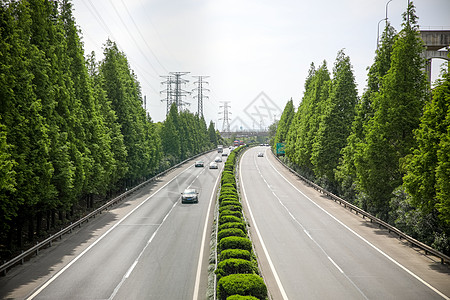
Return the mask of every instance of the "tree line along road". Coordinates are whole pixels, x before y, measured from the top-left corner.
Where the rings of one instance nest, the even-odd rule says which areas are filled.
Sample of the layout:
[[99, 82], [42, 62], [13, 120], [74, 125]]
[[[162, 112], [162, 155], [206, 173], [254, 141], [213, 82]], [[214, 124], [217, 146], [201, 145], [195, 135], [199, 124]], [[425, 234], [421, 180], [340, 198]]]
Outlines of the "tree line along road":
[[[67, 237], [57, 245], [46, 250], [23, 266], [19, 266], [0, 279], [0, 298], [5, 299], [197, 299], [203, 299], [206, 295], [207, 271], [209, 251], [200, 251], [204, 248], [209, 249], [209, 235], [212, 218], [214, 196], [222, 166], [217, 170], [211, 170], [206, 167], [217, 154], [213, 152], [198, 158], [205, 161], [205, 168], [196, 168], [192, 161], [162, 177], [130, 197], [126, 202], [102, 215], [80, 229], [78, 233]], [[180, 193], [188, 187], [197, 189], [199, 193], [199, 202], [194, 204], [181, 204]]]
[[[244, 207], [250, 226], [250, 230], [262, 271], [273, 299], [450, 299], [450, 273], [448, 267], [435, 260], [416, 251], [381, 229], [371, 226], [371, 223], [354, 214], [307, 186], [278, 162], [267, 147], [256, 147], [245, 152], [241, 158], [239, 176]], [[258, 157], [257, 153], [264, 151], [264, 157]]]

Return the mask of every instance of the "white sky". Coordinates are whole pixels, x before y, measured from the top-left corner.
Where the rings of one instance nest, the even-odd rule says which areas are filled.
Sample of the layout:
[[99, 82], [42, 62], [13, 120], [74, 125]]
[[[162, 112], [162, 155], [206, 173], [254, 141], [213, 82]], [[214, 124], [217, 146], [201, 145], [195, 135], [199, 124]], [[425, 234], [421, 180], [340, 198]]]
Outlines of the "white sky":
[[[231, 122], [235, 119], [242, 119], [252, 127], [251, 121], [242, 113], [262, 91], [282, 110], [292, 96], [296, 109], [303, 95], [305, 79], [311, 62], [318, 66], [325, 59], [331, 72], [337, 52], [343, 48], [351, 60], [360, 96], [366, 85], [366, 68], [372, 64], [375, 54], [378, 22], [384, 18], [387, 0], [154, 0], [72, 0], [76, 22], [82, 31], [85, 53], [96, 52], [97, 60], [103, 59], [102, 48], [108, 37], [117, 42], [119, 47], [126, 55], [141, 84], [143, 93], [147, 98], [147, 110], [155, 122], [165, 120], [166, 104], [160, 100], [166, 97], [160, 93], [165, 87], [160, 76], [179, 71], [191, 73], [183, 77], [190, 81], [183, 89], [191, 91], [195, 87], [193, 75], [208, 75], [209, 99], [204, 99], [204, 113], [207, 124], [212, 119], [218, 129], [222, 129], [220, 110], [221, 101], [230, 101]], [[420, 26], [426, 29], [450, 29], [450, 0], [415, 0], [415, 4]], [[388, 18], [397, 31], [401, 30], [402, 14], [406, 9], [407, 0], [393, 0], [388, 5]], [[194, 93], [185, 100], [191, 103], [190, 111], [197, 112], [197, 100], [193, 98]], [[433, 63], [433, 80], [439, 73], [439, 60]], [[380, 22], [380, 35], [385, 26]]]

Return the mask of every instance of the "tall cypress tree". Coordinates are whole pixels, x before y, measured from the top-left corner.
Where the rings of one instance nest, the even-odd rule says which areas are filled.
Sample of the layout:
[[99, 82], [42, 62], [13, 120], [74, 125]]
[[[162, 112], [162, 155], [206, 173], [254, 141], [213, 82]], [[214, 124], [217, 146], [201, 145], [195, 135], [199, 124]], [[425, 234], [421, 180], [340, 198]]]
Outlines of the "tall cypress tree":
[[320, 120], [323, 110], [324, 104], [328, 98], [330, 80], [330, 76], [325, 60], [322, 65], [316, 71], [313, 64], [305, 84], [305, 93], [298, 110], [294, 117], [291, 125], [292, 129], [289, 133], [286, 146], [286, 154], [290, 159], [303, 169], [304, 175], [312, 175], [313, 166], [311, 160], [312, 147], [319, 128]]
[[148, 134], [148, 119], [145, 111], [142, 106], [143, 103], [140, 86], [135, 75], [130, 68], [125, 54], [120, 51], [115, 43], [108, 40], [104, 52], [105, 57], [100, 68], [104, 81], [104, 88], [120, 123], [125, 145], [127, 150], [127, 162], [128, 172], [126, 176], [129, 185], [155, 171], [156, 167], [151, 165], [152, 145], [155, 145], [154, 136]]
[[[0, 97], [1, 101], [0, 114], [3, 123], [6, 127], [6, 143], [12, 146], [11, 151], [11, 158], [18, 164], [14, 167], [16, 183], [16, 189], [7, 196], [10, 201], [9, 216], [15, 218], [10, 221], [14, 227], [9, 231], [8, 244], [12, 242], [12, 230], [15, 229], [18, 245], [22, 246], [22, 229], [26, 221], [33, 225], [33, 220], [29, 220], [36, 208], [45, 204], [46, 200], [54, 197], [55, 190], [50, 182], [53, 174], [54, 169], [49, 157], [50, 140], [48, 134], [48, 124], [43, 116], [44, 112], [43, 103], [35, 91], [39, 88], [36, 84], [48, 84], [44, 81], [40, 81], [35, 72], [39, 68], [44, 69], [47, 63], [44, 58], [44, 53], [32, 43], [34, 36], [31, 28], [33, 23], [32, 16], [34, 12], [26, 2], [12, 2], [7, 5], [1, 7], [1, 40], [0, 44], [2, 56], [0, 64]], [[31, 238], [34, 231], [32, 228], [28, 231]], [[47, 75], [45, 73], [41, 77], [45, 79]]]
[[292, 97], [287, 103], [279, 120], [274, 140], [274, 146], [278, 143], [285, 142], [289, 131], [290, 126], [294, 117], [295, 113]]
[[108, 190], [116, 190], [117, 188], [116, 184], [122, 179], [124, 178], [127, 172], [127, 152], [122, 133], [120, 129], [121, 127], [118, 122], [116, 114], [112, 107], [111, 101], [109, 100], [105, 91], [103, 88], [105, 84], [103, 75], [99, 71], [99, 67], [96, 61], [94, 51], [87, 58], [88, 71], [92, 81], [94, 100], [99, 108], [99, 112], [105, 125], [105, 138], [111, 152], [112, 157], [107, 160], [104, 164], [112, 164], [105, 169], [109, 170], [108, 176], [109, 180], [107, 184]]
[[[411, 196], [409, 203], [420, 212], [420, 216], [429, 220], [435, 225], [431, 227], [433, 232], [427, 232], [427, 230], [423, 230], [425, 236], [433, 242], [433, 237], [438, 237], [443, 235], [447, 239], [450, 235], [450, 203], [449, 199], [450, 193], [450, 154], [450, 77], [447, 71], [442, 79], [433, 91], [432, 101], [425, 106], [424, 113], [420, 120], [420, 127], [414, 131], [414, 135], [417, 145], [412, 154], [406, 157], [405, 168], [407, 172], [403, 178], [404, 186], [407, 192]], [[450, 244], [447, 240], [446, 249], [440, 249], [449, 251]]]
[[215, 147], [217, 144], [217, 137], [216, 132], [214, 126], [214, 124], [211, 119], [209, 126], [208, 125], [208, 130], [209, 140], [212, 147]]
[[355, 202], [359, 187], [356, 168], [358, 159], [361, 159], [361, 155], [362, 148], [365, 144], [365, 134], [364, 129], [367, 125], [369, 120], [373, 117], [374, 111], [373, 102], [379, 90], [381, 80], [390, 68], [391, 53], [396, 33], [394, 28], [387, 22], [380, 42], [380, 46], [376, 51], [376, 55], [373, 63], [368, 72], [367, 87], [362, 97], [356, 106], [356, 114], [352, 126], [351, 133], [347, 140], [347, 145], [342, 149], [340, 161], [334, 176], [339, 183], [339, 194], [343, 196], [347, 201]]
[[390, 70], [382, 79], [380, 91], [374, 101], [375, 112], [374, 116], [367, 125], [366, 144], [363, 150], [363, 158], [358, 169], [364, 172], [358, 172], [358, 177], [362, 190], [367, 196], [366, 209], [386, 220], [389, 209], [389, 203], [393, 190], [402, 183], [402, 172], [399, 166], [399, 160], [410, 153], [415, 143], [413, 136], [413, 130], [417, 128], [427, 96], [427, 81], [423, 70], [424, 60], [421, 55], [423, 51], [423, 42], [420, 37], [416, 20], [414, 7], [411, 2], [404, 14], [403, 28], [395, 42], [393, 47]]
[[340, 151], [345, 145], [351, 130], [351, 124], [355, 115], [355, 107], [358, 99], [355, 81], [349, 57], [341, 49], [338, 53], [333, 70], [333, 78], [331, 84], [329, 96], [323, 106], [319, 127], [314, 142], [311, 157], [311, 161], [314, 166], [315, 177], [322, 178], [323, 182], [328, 184], [330, 188], [335, 189], [334, 171], [338, 164], [340, 156]]

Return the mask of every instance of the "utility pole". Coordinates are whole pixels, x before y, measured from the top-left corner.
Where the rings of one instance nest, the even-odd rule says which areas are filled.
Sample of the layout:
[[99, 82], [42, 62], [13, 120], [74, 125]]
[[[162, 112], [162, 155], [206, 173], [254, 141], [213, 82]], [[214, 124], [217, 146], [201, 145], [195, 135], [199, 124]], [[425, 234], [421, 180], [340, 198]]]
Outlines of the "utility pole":
[[231, 102], [229, 101], [219, 101], [225, 105], [220, 106], [220, 108], [223, 108], [223, 112], [220, 112], [218, 113], [221, 114], [223, 113], [223, 118], [219, 118], [219, 120], [223, 120], [222, 131], [224, 132], [228, 132], [232, 131], [230, 129], [229, 119], [230, 120], [229, 116], [231, 113], [229, 110], [230, 106], [227, 104]]
[[190, 81], [187, 80], [180, 77], [184, 76], [190, 72], [170, 72], [171, 75], [173, 75], [173, 81], [172, 81], [175, 85], [173, 91], [173, 98], [172, 98], [176, 105], [179, 111], [181, 111], [183, 107], [183, 105], [190, 105], [190, 103], [185, 102], [181, 99], [187, 95], [185, 94], [190, 94], [190, 92], [186, 91], [181, 88], [181, 85], [186, 83]]
[[172, 76], [168, 75], [170, 76], [159, 76], [166, 79], [165, 81], [161, 82], [161, 84], [166, 84], [166, 89], [160, 92], [161, 93], [166, 93], [166, 98], [161, 100], [163, 102], [164, 100], [167, 104], [166, 109], [166, 116], [168, 115], [170, 108], [173, 102], [172, 93]]
[[197, 91], [197, 96], [195, 96], [193, 97], [198, 99], [198, 115], [199, 117], [203, 116], [203, 98], [209, 99], [208, 98], [210, 97], [203, 95], [203, 91], [210, 91], [210, 90], [203, 87], [203, 84], [209, 84], [208, 82], [203, 80], [204, 79], [210, 77], [208, 76], [192, 76], [198, 78], [198, 80], [194, 82], [197, 86], [196, 88], [191, 91]]

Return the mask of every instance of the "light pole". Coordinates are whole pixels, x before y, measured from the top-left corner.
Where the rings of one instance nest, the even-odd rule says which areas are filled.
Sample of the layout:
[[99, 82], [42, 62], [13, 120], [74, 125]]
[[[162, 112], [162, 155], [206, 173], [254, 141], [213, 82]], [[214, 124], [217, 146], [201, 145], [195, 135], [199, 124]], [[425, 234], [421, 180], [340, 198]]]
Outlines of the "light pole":
[[379, 42], [379, 26], [382, 21], [387, 20], [387, 18], [383, 18], [385, 19], [381, 19], [378, 23], [377, 38], [377, 48], [378, 50]]
[[386, 3], [385, 12], [385, 18], [387, 24], [388, 14], [388, 4], [392, 1], [394, 0], [390, 0]]

